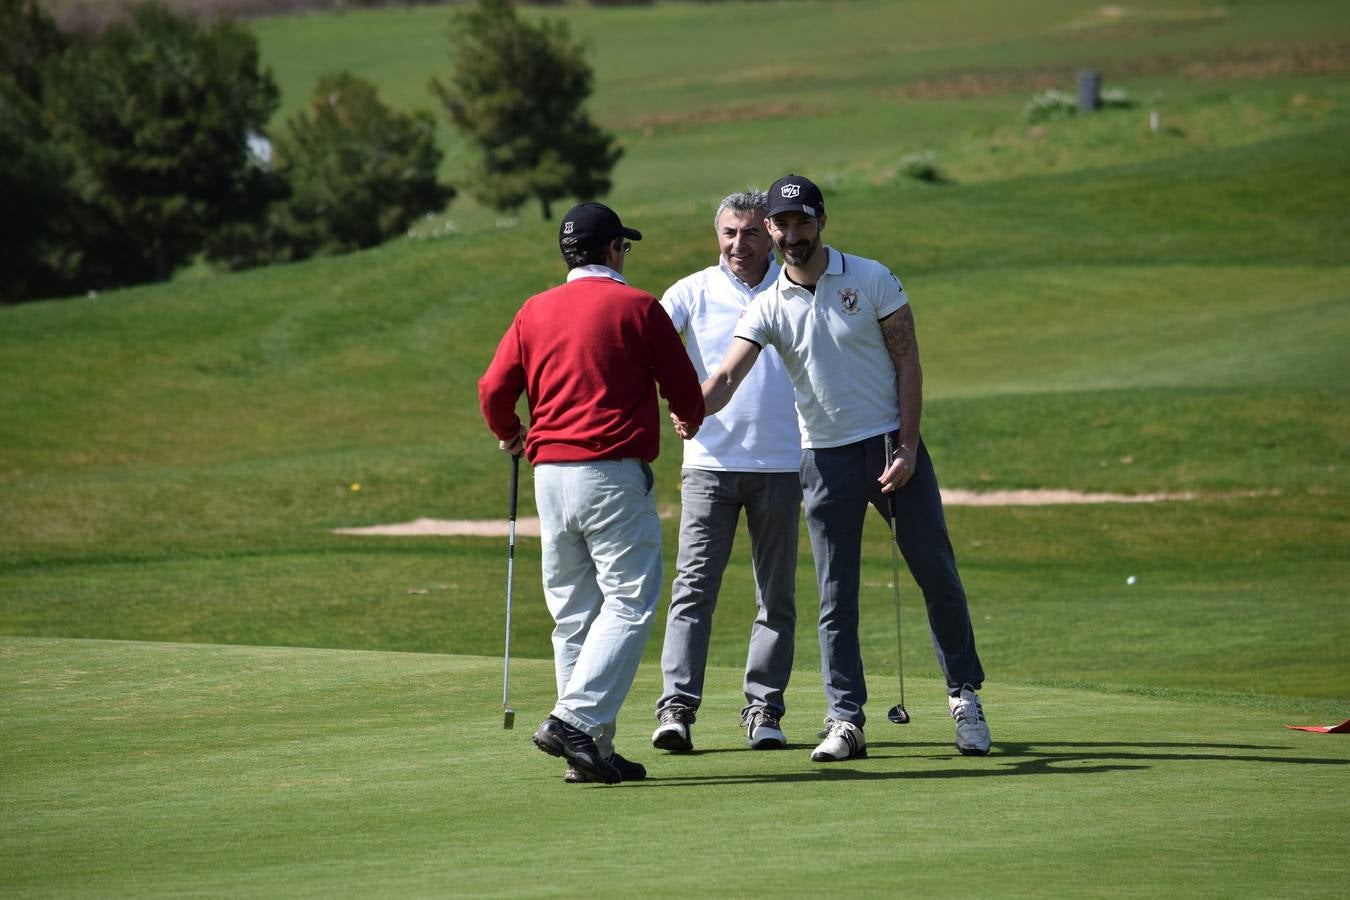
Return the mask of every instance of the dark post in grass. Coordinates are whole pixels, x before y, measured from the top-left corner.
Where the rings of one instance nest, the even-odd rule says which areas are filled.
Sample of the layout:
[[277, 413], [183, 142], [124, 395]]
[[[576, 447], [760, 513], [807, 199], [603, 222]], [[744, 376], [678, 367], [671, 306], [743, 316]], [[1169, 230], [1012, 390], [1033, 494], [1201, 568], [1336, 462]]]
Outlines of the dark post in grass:
[[1083, 70], [1078, 73], [1077, 108], [1080, 113], [1090, 113], [1096, 111], [1100, 105], [1101, 72], [1095, 70]]

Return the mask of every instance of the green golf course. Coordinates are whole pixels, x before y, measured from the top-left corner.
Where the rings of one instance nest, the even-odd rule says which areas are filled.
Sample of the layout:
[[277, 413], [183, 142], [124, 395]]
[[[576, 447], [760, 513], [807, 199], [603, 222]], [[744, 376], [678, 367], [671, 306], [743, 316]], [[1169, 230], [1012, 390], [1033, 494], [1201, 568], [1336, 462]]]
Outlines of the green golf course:
[[[694, 755], [670, 756], [650, 747], [664, 609], [619, 723], [618, 750], [649, 768], [645, 782], [573, 786], [528, 737], [554, 700], [549, 618], [540, 591], [538, 538], [516, 538], [509, 697], [516, 728], [501, 727], [507, 543], [502, 536], [352, 536], [334, 530], [433, 519], [505, 520], [511, 468], [479, 416], [475, 384], [521, 301], [563, 279], [556, 226], [529, 205], [510, 217], [477, 205], [465, 188], [466, 148], [437, 110], [453, 204], [389, 244], [359, 253], [225, 275], [198, 264], [166, 283], [0, 309], [0, 894], [17, 897], [386, 896], [1330, 897], [1350, 884], [1350, 736], [1288, 730], [1350, 719], [1350, 20], [1342, 2], [1160, 2], [776, 1], [522, 8], [525, 17], [563, 18], [587, 44], [596, 82], [589, 112], [625, 146], [607, 202], [646, 237], [627, 257], [625, 276], [653, 294], [717, 258], [711, 219], [720, 197], [798, 171], [823, 187], [831, 246], [884, 261], [903, 279], [914, 310], [925, 373], [924, 436], [945, 489], [1043, 492], [1037, 505], [949, 505], [946, 511], [988, 679], [981, 691], [995, 746], [983, 759], [959, 756], [917, 589], [901, 569], [907, 727], [884, 721], [899, 692], [887, 525], [869, 521], [863, 558], [862, 641], [870, 688], [867, 758], [828, 766], [809, 761], [823, 713], [811, 548], [802, 529], [797, 650], [782, 752], [751, 752], [737, 723], [754, 588], [743, 524], [722, 589]], [[278, 121], [303, 105], [322, 74], [348, 67], [401, 109], [436, 109], [426, 83], [448, 69], [450, 7], [424, 6], [265, 18], [249, 22], [284, 93]], [[1071, 94], [1088, 68], [1126, 104], [1029, 122], [1027, 103], [1052, 86]], [[676, 553], [681, 443], [668, 431], [655, 467], [669, 581]], [[1063, 502], [1077, 494], [1168, 495], [1150, 502]], [[532, 480], [522, 469], [521, 515], [533, 515]], [[911, 177], [915, 158], [937, 167], [939, 180]]]

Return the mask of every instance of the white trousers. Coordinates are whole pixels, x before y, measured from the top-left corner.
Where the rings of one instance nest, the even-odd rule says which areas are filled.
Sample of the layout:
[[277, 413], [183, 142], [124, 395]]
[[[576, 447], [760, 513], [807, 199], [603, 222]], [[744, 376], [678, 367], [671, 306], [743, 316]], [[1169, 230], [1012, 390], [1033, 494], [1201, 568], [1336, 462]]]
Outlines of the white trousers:
[[552, 715], [591, 735], [603, 756], [612, 752], [617, 715], [631, 687], [654, 622], [654, 614], [662, 589], [661, 527], [655, 506], [650, 468], [639, 459], [541, 464], [534, 469], [536, 503], [541, 523], [543, 584], [546, 602], [555, 623], [553, 638], [558, 696]]

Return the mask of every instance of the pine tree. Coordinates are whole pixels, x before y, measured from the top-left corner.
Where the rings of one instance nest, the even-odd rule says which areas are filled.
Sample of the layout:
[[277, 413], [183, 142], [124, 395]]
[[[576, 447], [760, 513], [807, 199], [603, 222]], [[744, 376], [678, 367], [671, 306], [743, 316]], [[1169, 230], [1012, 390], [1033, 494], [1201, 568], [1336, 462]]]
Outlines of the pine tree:
[[88, 52], [64, 54], [47, 76], [46, 119], [54, 137], [73, 161], [72, 187], [81, 205], [83, 271], [94, 287], [164, 279], [198, 252], [213, 229], [259, 216], [276, 193], [270, 174], [254, 163], [247, 149], [248, 134], [262, 131], [280, 97], [270, 73], [260, 68], [256, 39], [242, 27], [224, 21], [205, 28], [175, 15], [159, 2], [137, 6], [131, 26], [112, 26]]
[[232, 269], [367, 248], [404, 233], [411, 223], [425, 214], [440, 211], [457, 192], [436, 179], [442, 153], [434, 144], [434, 120], [429, 112], [403, 113], [385, 105], [373, 84], [343, 71], [322, 77], [315, 87], [309, 107], [290, 117], [273, 145], [274, 163], [289, 185], [290, 196], [273, 204], [264, 220], [256, 225], [218, 230], [207, 246], [212, 260]]
[[78, 217], [68, 184], [72, 163], [62, 147], [54, 142], [44, 120], [44, 71], [68, 49], [69, 41], [34, 0], [0, 0], [0, 161], [0, 242], [0, 302], [10, 302], [70, 292], [78, 282], [79, 255], [70, 236]]
[[564, 197], [587, 199], [607, 194], [611, 186], [610, 173], [624, 151], [586, 115], [583, 106], [592, 91], [592, 73], [580, 44], [572, 41], [565, 21], [529, 23], [520, 18], [510, 0], [480, 0], [477, 7], [456, 14], [452, 19], [453, 66], [448, 85], [434, 78], [430, 88], [442, 101], [452, 121], [479, 152], [469, 189], [482, 203], [502, 211], [515, 211], [532, 198], [540, 203], [544, 219], [551, 219], [551, 203]]

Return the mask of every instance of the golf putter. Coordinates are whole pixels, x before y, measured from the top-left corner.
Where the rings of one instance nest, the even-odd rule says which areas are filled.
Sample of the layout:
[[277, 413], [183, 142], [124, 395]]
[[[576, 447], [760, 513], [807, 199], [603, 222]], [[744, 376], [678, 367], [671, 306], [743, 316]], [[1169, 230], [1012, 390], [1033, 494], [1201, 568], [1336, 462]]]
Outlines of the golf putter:
[[[898, 725], [909, 724], [910, 717], [905, 707], [904, 688], [902, 634], [902, 622], [899, 590], [899, 554], [896, 539], [896, 500], [895, 491], [888, 492], [890, 516], [888, 520], [892, 566], [892, 588], [896, 625], [897, 661], [900, 696], [900, 702], [888, 711], [888, 721]], [[891, 436], [888, 432], [884, 438], [886, 459], [885, 467], [888, 467], [893, 460], [894, 449]]]
[[511, 622], [515, 540], [517, 509], [520, 455], [512, 455], [509, 508], [508, 573], [507, 571], [503, 698], [502, 703], [504, 715], [503, 728], [510, 731], [514, 727], [515, 711], [510, 707], [508, 698], [509, 688]]

